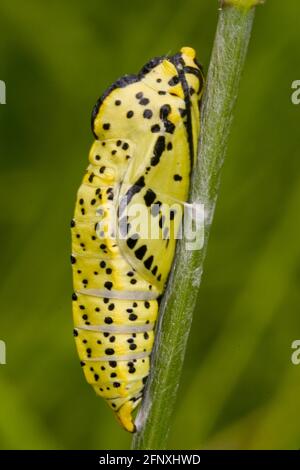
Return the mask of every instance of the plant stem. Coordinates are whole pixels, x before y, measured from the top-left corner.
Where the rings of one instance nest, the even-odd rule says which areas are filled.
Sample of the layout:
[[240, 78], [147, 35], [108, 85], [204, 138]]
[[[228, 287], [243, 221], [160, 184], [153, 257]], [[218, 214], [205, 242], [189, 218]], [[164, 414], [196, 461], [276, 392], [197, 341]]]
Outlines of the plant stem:
[[200, 250], [186, 251], [185, 240], [178, 242], [175, 261], [161, 307], [159, 323], [152, 358], [151, 372], [147, 384], [143, 401], [136, 420], [138, 430], [133, 439], [132, 449], [166, 449], [167, 437], [174, 409], [179, 380], [183, 364], [186, 346], [201, 279], [209, 232], [212, 220], [219, 187], [220, 173], [223, 164], [233, 111], [251, 32], [254, 15], [254, 7], [258, 0], [224, 0], [219, 15], [216, 35], [208, 73], [206, 89], [203, 99], [201, 114], [201, 132], [197, 162], [193, 171], [190, 193], [190, 201], [205, 204], [204, 247]]

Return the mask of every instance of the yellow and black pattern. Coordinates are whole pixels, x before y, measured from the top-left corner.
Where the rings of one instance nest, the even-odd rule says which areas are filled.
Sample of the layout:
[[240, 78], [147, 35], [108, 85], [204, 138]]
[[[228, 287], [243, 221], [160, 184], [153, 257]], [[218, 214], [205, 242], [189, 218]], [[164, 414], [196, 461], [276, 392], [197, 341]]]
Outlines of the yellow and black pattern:
[[[96, 393], [105, 399], [125, 429], [134, 433], [135, 427], [132, 412], [140, 402], [150, 366], [150, 357], [154, 340], [154, 331], [159, 308], [159, 299], [163, 293], [174, 256], [176, 241], [174, 235], [181, 222], [181, 213], [169, 207], [175, 202], [182, 204], [187, 200], [191, 170], [199, 136], [199, 105], [203, 87], [203, 75], [192, 48], [184, 47], [181, 52], [171, 57], [155, 58], [145, 65], [139, 74], [125, 76], [113, 84], [97, 102], [92, 115], [92, 129], [96, 139], [90, 151], [88, 168], [78, 192], [74, 217], [71, 223], [72, 232], [73, 304], [74, 334], [78, 352], [86, 379], [93, 387]], [[137, 203], [146, 208], [147, 217], [158, 220], [160, 237], [155, 239], [141, 236], [134, 226], [134, 216], [130, 215], [130, 210]], [[125, 236], [119, 237], [117, 227], [125, 227]], [[115, 212], [117, 216], [117, 226], [110, 223]]]

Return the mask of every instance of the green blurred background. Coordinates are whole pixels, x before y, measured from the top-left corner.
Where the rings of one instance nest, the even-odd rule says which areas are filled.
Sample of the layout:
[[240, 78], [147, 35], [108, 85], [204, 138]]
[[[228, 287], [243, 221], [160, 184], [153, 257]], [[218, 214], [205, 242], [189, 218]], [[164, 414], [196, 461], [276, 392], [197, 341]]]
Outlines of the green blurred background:
[[[183, 45], [195, 46], [199, 59], [207, 70], [217, 19], [217, 1], [191, 0], [113, 1], [88, 0], [79, 2], [55, 0], [48, 3], [36, 0], [0, 0], [0, 77], [7, 85], [7, 104], [0, 107], [1, 203], [1, 231], [0, 338], [7, 343], [7, 365], [0, 365], [0, 448], [99, 449], [127, 449], [130, 444], [130, 436], [119, 428], [106, 404], [96, 396], [84, 380], [72, 339], [70, 245], [69, 222], [72, 216], [75, 194], [86, 166], [89, 147], [93, 139], [90, 130], [90, 114], [96, 100], [110, 83], [125, 73], [135, 73], [152, 56], [175, 52]], [[178, 449], [197, 448], [300, 448], [300, 368], [291, 363], [291, 342], [300, 338], [299, 291], [300, 267], [300, 210], [299, 107], [291, 105], [291, 81], [300, 79], [299, 28], [300, 5], [298, 0], [270, 1], [258, 10], [237, 106], [206, 263], [170, 436], [169, 447]]]

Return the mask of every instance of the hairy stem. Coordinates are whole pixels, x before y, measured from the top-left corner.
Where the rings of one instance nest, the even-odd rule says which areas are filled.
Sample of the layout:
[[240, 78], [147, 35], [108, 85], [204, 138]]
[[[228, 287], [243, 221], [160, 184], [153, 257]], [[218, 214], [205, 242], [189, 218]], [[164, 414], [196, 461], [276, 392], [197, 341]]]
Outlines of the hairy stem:
[[152, 359], [152, 366], [143, 401], [136, 420], [138, 430], [133, 439], [132, 449], [165, 449], [168, 433], [174, 410], [178, 385], [183, 364], [186, 346], [199, 289], [208, 239], [219, 187], [220, 174], [224, 159], [233, 112], [254, 18], [254, 5], [261, 3], [257, 0], [222, 0], [215, 40], [208, 73], [206, 89], [203, 98], [201, 116], [201, 133], [198, 157], [192, 176], [190, 195], [190, 201], [205, 204], [204, 245], [201, 250], [187, 251], [185, 239], [178, 243], [175, 261], [161, 308], [160, 317]]

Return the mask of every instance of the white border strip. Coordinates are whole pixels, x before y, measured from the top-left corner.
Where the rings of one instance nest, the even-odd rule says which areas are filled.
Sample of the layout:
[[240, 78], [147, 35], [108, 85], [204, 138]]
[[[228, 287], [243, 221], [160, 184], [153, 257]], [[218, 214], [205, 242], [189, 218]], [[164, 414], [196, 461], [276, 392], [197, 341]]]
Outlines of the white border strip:
[[127, 325], [129, 326], [118, 325], [120, 326], [113, 325], [109, 325], [105, 326], [101, 325], [81, 325], [73, 327], [76, 329], [91, 331], [96, 331], [114, 333], [141, 333], [149, 331], [152, 331], [154, 328], [154, 323], [149, 323], [151, 324], [146, 324], [138, 326], [133, 326]]
[[122, 291], [112, 290], [110, 291], [102, 289], [85, 289], [83, 290], [76, 291], [76, 294], [81, 294], [93, 296], [101, 298], [106, 298], [126, 300], [154, 300], [158, 298], [161, 294], [156, 292], [134, 291]]
[[82, 358], [81, 361], [86, 362], [96, 362], [125, 361], [132, 361], [135, 359], [140, 359], [148, 357], [151, 353], [151, 351], [145, 351], [147, 352], [142, 352], [134, 354], [120, 355], [103, 356], [91, 358]]

